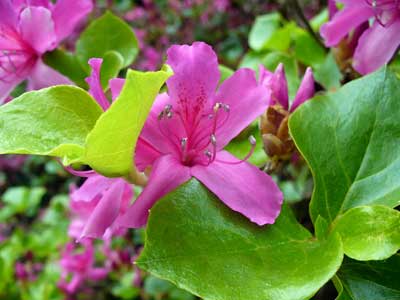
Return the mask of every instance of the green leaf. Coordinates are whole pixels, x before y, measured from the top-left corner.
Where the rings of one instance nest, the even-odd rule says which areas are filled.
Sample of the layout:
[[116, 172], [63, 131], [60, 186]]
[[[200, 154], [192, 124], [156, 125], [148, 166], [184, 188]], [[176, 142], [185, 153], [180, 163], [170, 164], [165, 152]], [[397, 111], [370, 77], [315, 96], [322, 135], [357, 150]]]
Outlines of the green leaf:
[[92, 131], [88, 136], [86, 146], [85, 162], [98, 172], [111, 177], [125, 176], [131, 172], [134, 168], [133, 157], [134, 151], [138, 137], [146, 120], [151, 107], [160, 89], [171, 73], [163, 71], [151, 72], [142, 72], [129, 70], [125, 84], [119, 96], [107, 111], [100, 117]]
[[317, 216], [321, 215], [330, 223], [339, 215], [354, 207], [379, 204], [394, 207], [400, 203], [400, 177], [398, 171], [400, 167], [400, 125], [399, 121], [400, 103], [400, 82], [393, 73], [384, 69], [358, 80], [353, 81], [343, 87], [336, 93], [318, 96], [299, 107], [289, 120], [290, 131], [296, 144], [311, 168], [314, 178], [315, 186], [310, 207], [311, 218], [315, 221]]
[[326, 55], [325, 49], [307, 32], [305, 30], [301, 30], [297, 29], [294, 40], [294, 57], [304, 64], [314, 67], [324, 62]]
[[77, 161], [83, 156], [86, 137], [94, 126], [96, 121], [102, 112], [102, 110], [89, 94], [83, 90], [79, 88], [71, 86], [57, 86], [27, 93], [0, 107], [0, 154], [6, 154], [10, 153], [19, 154], [49, 155], [63, 158], [66, 163]]
[[196, 180], [193, 179], [162, 199], [151, 209], [144, 251], [137, 262], [138, 266], [157, 276], [168, 280], [204, 299], [220, 300], [233, 299], [237, 300], [262, 299], [287, 300], [308, 299], [326, 282], [335, 274], [341, 263], [343, 256], [341, 242], [337, 234], [321, 241], [317, 240], [295, 220], [289, 208], [285, 206], [281, 214], [274, 225], [260, 227], [250, 222], [244, 217], [228, 208]]
[[131, 272], [127, 272], [122, 274], [122, 275], [116, 283], [111, 289], [111, 293], [115, 296], [122, 299], [133, 299], [139, 295], [140, 291], [137, 287], [132, 284], [134, 281], [135, 276], [137, 275], [135, 271]]
[[256, 51], [259, 51], [263, 49], [265, 45], [273, 35], [275, 31], [279, 29], [281, 20], [281, 16], [277, 13], [272, 13], [264, 15], [257, 17], [251, 29], [249, 36], [249, 44], [250, 48]]
[[321, 84], [325, 89], [330, 90], [334, 90], [340, 87], [343, 76], [338, 66], [332, 53], [329, 53], [325, 58], [324, 62], [319, 65], [314, 67], [313, 72], [314, 70], [314, 76], [315, 80]]
[[228, 67], [227, 67], [223, 65], [219, 65], [219, 70], [221, 74], [220, 83], [220, 84], [234, 74], [234, 71]]
[[34, 216], [38, 209], [40, 202], [46, 191], [43, 187], [35, 187], [31, 189], [27, 187], [12, 187], [7, 190], [2, 197], [3, 202], [7, 204], [7, 208], [8, 207], [12, 209], [13, 214], [23, 213], [30, 217]]
[[116, 51], [122, 56], [123, 60], [122, 66], [125, 67], [129, 66], [134, 60], [138, 53], [138, 43], [133, 31], [124, 21], [107, 11], [103, 16], [92, 22], [81, 35], [76, 45], [76, 53], [82, 65], [86, 67], [87, 63], [90, 58], [103, 58], [110, 51]]
[[337, 232], [341, 235], [345, 254], [353, 259], [362, 260], [380, 260], [388, 258], [397, 252], [400, 248], [400, 212], [385, 206], [361, 206], [349, 210], [338, 218], [333, 225], [333, 230]]
[[[359, 262], [348, 259], [345, 260], [337, 275], [338, 278], [343, 289], [339, 295], [338, 299], [343, 300], [400, 300], [400, 255], [395, 255], [388, 259], [383, 261]], [[338, 287], [337, 282], [335, 285]]]
[[57, 49], [51, 52], [47, 52], [43, 57], [44, 62], [52, 68], [56, 70], [62, 74], [67, 77], [81, 87], [86, 88], [88, 84], [84, 81], [88, 74], [82, 66], [75, 55], [60, 49]]
[[118, 76], [119, 72], [123, 67], [123, 58], [118, 52], [114, 51], [109, 51], [104, 55], [104, 59], [101, 68], [101, 74], [100, 76], [101, 84], [104, 90], [107, 90], [109, 85], [109, 80]]

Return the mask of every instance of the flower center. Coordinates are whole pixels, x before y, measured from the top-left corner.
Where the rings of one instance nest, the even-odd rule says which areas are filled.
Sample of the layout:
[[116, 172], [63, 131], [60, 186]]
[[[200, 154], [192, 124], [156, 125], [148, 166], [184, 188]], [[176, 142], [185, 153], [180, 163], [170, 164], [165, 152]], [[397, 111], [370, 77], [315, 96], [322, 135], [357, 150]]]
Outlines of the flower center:
[[0, 42], [3, 46], [0, 50], [0, 82], [7, 83], [11, 83], [20, 78], [26, 76], [29, 71], [33, 66], [36, 60], [36, 55], [34, 51], [28, 46], [20, 40], [17, 34], [12, 30], [0, 26]]
[[[159, 129], [163, 136], [169, 140], [173, 144], [182, 164], [188, 166], [192, 166], [198, 164], [206, 166], [216, 160], [216, 155], [218, 150], [218, 132], [224, 125], [229, 118], [230, 110], [229, 105], [218, 101], [213, 107], [211, 111], [207, 113], [202, 112], [200, 116], [195, 118], [196, 120], [194, 126], [188, 127], [185, 121], [186, 119], [182, 117], [180, 110], [175, 110], [171, 104], [167, 104], [158, 116], [159, 125]], [[250, 141], [252, 148], [244, 160], [238, 162], [238, 163], [246, 160], [251, 156], [254, 151], [255, 145], [255, 139], [251, 136]], [[177, 124], [176, 121], [181, 123], [183, 129], [180, 136], [172, 126]], [[190, 133], [186, 128], [191, 128]], [[170, 123], [173, 119], [175, 122]]]

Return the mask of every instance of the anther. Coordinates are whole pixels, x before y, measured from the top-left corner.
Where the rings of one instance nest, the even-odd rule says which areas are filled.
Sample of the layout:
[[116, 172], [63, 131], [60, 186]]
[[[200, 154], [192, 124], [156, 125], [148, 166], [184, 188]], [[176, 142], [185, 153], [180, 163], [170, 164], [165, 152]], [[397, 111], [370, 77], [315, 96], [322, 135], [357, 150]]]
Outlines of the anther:
[[215, 134], [211, 134], [210, 139], [212, 145], [215, 146], [216, 146], [217, 141], [216, 138]]
[[185, 137], [181, 139], [181, 145], [182, 149], [186, 149], [185, 148], [187, 144], [188, 139], [189, 138]]
[[249, 136], [249, 141], [251, 145], [256, 145], [256, 140], [254, 136], [252, 135]]

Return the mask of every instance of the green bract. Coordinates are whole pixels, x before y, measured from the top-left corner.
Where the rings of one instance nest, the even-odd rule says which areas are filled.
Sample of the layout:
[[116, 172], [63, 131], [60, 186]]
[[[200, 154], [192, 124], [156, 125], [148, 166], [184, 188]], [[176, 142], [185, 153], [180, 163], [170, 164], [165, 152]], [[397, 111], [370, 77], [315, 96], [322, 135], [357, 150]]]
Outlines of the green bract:
[[193, 179], [158, 202], [151, 211], [148, 225], [145, 249], [137, 262], [140, 267], [156, 275], [169, 280], [199, 296], [204, 299], [221, 300], [233, 299], [238, 300], [264, 300], [268, 299], [281, 300], [309, 299], [319, 288], [335, 274], [341, 263], [343, 254], [340, 239], [334, 234], [325, 239], [317, 240], [297, 222], [289, 208], [285, 207], [274, 225], [259, 227], [228, 208], [197, 181]]
[[151, 72], [141, 72], [129, 70], [125, 84], [119, 96], [107, 111], [100, 117], [93, 130], [88, 136], [85, 160], [92, 168], [105, 175], [113, 177], [128, 175], [134, 167], [133, 160], [134, 151], [138, 137], [146, 120], [154, 100], [163, 84], [171, 74], [165, 71]]

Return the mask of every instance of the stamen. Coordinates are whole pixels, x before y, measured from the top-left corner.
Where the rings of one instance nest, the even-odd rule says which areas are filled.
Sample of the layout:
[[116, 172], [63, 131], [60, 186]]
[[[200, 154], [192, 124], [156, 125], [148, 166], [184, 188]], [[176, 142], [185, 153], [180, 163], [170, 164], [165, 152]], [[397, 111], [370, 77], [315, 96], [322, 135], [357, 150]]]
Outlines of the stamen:
[[[210, 134], [216, 135], [216, 130], [222, 127], [226, 122], [229, 118], [230, 109], [229, 105], [219, 102], [214, 105], [213, 109], [213, 113], [207, 115], [208, 119], [213, 120], [212, 129], [211, 128], [211, 133], [207, 132], [201, 136], [196, 138], [196, 143], [193, 148], [198, 148], [203, 149], [209, 146], [211, 140], [207, 138], [211, 135]], [[222, 121], [218, 123], [218, 113], [221, 108], [225, 113], [226, 111], [226, 115], [225, 117]], [[202, 147], [202, 142], [203, 142], [205, 141], [205, 145], [203, 146]], [[204, 139], [208, 139], [208, 140], [204, 141], [206, 140]]]
[[215, 161], [222, 163], [234, 165], [242, 163], [247, 161], [253, 154], [255, 150], [256, 146], [256, 140], [254, 136], [252, 134], [249, 138], [249, 141], [251, 145], [251, 148], [249, 152], [243, 159], [236, 162], [227, 161], [217, 160]]
[[[163, 120], [167, 121], [173, 118], [172, 104], [167, 104], [164, 108], [159, 114], [157, 118], [158, 118], [158, 128], [161, 133], [164, 137], [165, 139], [170, 140], [174, 137], [178, 142], [180, 139], [177, 135], [173, 133], [168, 130], [168, 126], [162, 126], [165, 124], [161, 124], [162, 119]], [[179, 148], [176, 144], [172, 142], [171, 144], [175, 147], [178, 152], [180, 152]], [[164, 129], [166, 128], [167, 130]]]
[[213, 132], [210, 137], [210, 141], [212, 145], [212, 157], [210, 163], [214, 161], [216, 157], [217, 149], [217, 142], [215, 134]]

